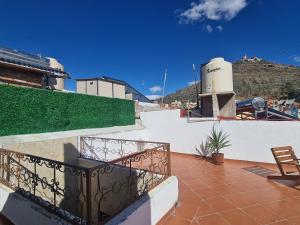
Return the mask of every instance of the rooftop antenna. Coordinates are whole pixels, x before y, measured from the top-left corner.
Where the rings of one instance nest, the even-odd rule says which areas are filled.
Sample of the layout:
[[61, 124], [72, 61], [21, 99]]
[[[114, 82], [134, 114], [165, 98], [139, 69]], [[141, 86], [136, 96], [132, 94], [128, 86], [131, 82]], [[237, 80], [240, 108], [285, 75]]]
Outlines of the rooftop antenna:
[[165, 87], [167, 76], [167, 69], [166, 67], [165, 71], [163, 84], [162, 97], [162, 106], [164, 103], [164, 99], [165, 91]]
[[196, 71], [195, 64], [192, 64], [193, 68], [194, 77], [195, 83], [196, 96], [197, 106], [198, 110], [200, 108], [199, 103], [199, 94], [197, 82]]

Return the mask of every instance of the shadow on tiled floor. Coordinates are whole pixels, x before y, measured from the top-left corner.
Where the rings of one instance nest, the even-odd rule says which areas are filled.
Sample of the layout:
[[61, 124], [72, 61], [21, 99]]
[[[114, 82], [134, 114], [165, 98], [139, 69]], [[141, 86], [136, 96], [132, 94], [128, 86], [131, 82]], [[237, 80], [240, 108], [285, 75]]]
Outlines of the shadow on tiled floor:
[[230, 160], [226, 161], [224, 165], [217, 166], [193, 156], [172, 154], [172, 174], [178, 176], [179, 182], [179, 207], [171, 211], [158, 225], [246, 225], [269, 224], [280, 225], [300, 225], [300, 191], [277, 182], [271, 181], [264, 177], [243, 169], [257, 166], [265, 168], [272, 171], [277, 171], [276, 166], [258, 163], [235, 161]]
[[[266, 178], [271, 175], [271, 176], [275, 175], [276, 176], [281, 177], [280, 173], [279, 173], [276, 171], [265, 168], [261, 166], [255, 165], [256, 166], [252, 166], [244, 168], [243, 169], [247, 171], [263, 177]], [[291, 179], [292, 180], [282, 179], [274, 179], [271, 181], [279, 183], [286, 186], [293, 188], [297, 190], [300, 190], [300, 179], [295, 180]]]

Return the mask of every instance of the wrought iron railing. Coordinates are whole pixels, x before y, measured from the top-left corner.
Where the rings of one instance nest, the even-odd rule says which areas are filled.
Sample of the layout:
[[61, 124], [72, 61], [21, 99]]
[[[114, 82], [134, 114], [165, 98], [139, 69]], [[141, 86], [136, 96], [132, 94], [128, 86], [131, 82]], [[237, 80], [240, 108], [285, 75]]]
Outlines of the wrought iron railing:
[[[89, 161], [89, 166], [86, 167], [64, 163], [57, 161], [35, 156], [2, 149], [0, 149], [0, 182], [33, 201], [55, 214], [73, 224], [103, 224], [109, 220], [121, 211], [167, 178], [171, 174], [170, 165], [170, 145], [166, 143], [149, 142], [87, 137], [81, 137], [81, 160]], [[90, 142], [99, 144], [100, 142], [106, 143], [106, 149], [103, 154], [103, 148], [86, 147]], [[107, 157], [101, 157], [106, 155], [113, 159], [109, 161]], [[96, 153], [98, 157], [91, 157]]]
[[94, 198], [92, 204], [98, 206], [93, 208], [93, 214], [99, 216], [98, 220], [105, 221], [107, 216], [113, 216], [129, 205], [163, 181], [171, 174], [170, 155], [170, 144], [168, 143], [141, 141], [133, 140], [117, 139], [93, 137], [80, 137], [80, 157], [103, 163], [93, 170], [91, 177], [94, 179], [92, 183], [98, 185], [93, 185], [93, 192]]
[[170, 145], [167, 143], [159, 142], [155, 142], [136, 140], [117, 139], [107, 138], [93, 137], [81, 136], [80, 139], [80, 157], [85, 158], [97, 160], [106, 162], [121, 158], [128, 155], [137, 153], [148, 149], [152, 149], [157, 147]]
[[47, 209], [51, 212], [61, 217], [69, 222], [79, 224], [87, 224], [88, 222], [87, 212], [88, 194], [87, 192], [89, 184], [89, 172], [87, 168], [71, 165], [57, 161], [35, 156], [2, 149], [0, 149], [0, 183], [1, 183], [11, 188], [20, 194]]

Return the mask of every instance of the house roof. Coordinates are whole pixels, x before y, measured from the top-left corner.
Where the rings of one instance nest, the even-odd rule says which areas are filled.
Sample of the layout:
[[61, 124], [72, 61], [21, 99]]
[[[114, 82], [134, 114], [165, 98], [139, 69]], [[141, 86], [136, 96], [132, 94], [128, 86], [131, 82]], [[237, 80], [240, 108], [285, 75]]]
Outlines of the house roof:
[[25, 70], [38, 72], [48, 74], [46, 75], [53, 76], [66, 78], [70, 78], [69, 74], [59, 69], [55, 69], [50, 66], [50, 61], [48, 58], [23, 52], [17, 50], [4, 47], [0, 47], [0, 65], [11, 67], [16, 67]]
[[126, 82], [116, 79], [104, 76], [102, 76], [98, 77], [86, 78], [74, 79], [77, 81], [84, 81], [97, 80], [101, 80], [113, 83], [121, 84], [122, 85], [126, 85]]
[[144, 95], [129, 84], [127, 82], [117, 79], [105, 76], [99, 76], [101, 77], [86, 78], [74, 79], [77, 81], [82, 81], [97, 80], [101, 80], [109, 82], [114, 83], [120, 84], [125, 86], [125, 90], [126, 94], [129, 93], [131, 93], [133, 96], [133, 100], [137, 100], [141, 102], [146, 102], [151, 103], [151, 100], [149, 99]]
[[126, 89], [125, 92], [127, 93], [131, 93], [133, 95], [133, 99], [136, 100], [143, 102], [146, 102], [151, 103], [151, 100], [147, 98], [147, 97], [137, 90], [132, 86], [126, 82], [124, 81], [109, 77], [105, 76], [102, 76], [102, 78], [103, 80], [115, 83], [117, 83], [125, 85]]

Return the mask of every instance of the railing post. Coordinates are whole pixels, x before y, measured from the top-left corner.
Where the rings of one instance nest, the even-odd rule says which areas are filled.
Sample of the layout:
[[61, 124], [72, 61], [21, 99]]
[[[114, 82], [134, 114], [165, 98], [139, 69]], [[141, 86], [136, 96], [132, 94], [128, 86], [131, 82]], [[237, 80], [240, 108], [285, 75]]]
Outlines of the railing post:
[[2, 159], [3, 159], [2, 155], [3, 151], [0, 147], [0, 173], [1, 179], [0, 180], [3, 180], [4, 176], [4, 164]]
[[151, 165], [150, 163], [151, 178], [152, 184], [151, 183], [151, 188], [153, 188], [154, 182], [154, 171], [155, 173], [154, 169], [153, 154], [153, 150], [149, 150], [151, 151], [151, 160], [150, 158], [151, 162], [150, 161]]
[[54, 193], [53, 199], [54, 203], [54, 207], [56, 207], [56, 190], [57, 192], [56, 187], [56, 167], [54, 164], [53, 171], [53, 195]]
[[170, 148], [170, 144], [167, 144], [167, 158], [168, 162], [167, 171], [168, 175], [171, 176], [171, 155]]
[[83, 137], [79, 136], [80, 148], [80, 159], [83, 155], [82, 156], [83, 147]]
[[133, 184], [132, 169], [132, 161], [130, 158], [129, 173], [129, 188], [130, 186], [129, 190], [130, 196], [132, 195], [132, 191], [133, 185], [131, 184]]
[[17, 176], [18, 184], [18, 188], [20, 188], [20, 178], [21, 174], [20, 176], [21, 171], [20, 173], [21, 170], [20, 157], [16, 156], [18, 157], [18, 163]]
[[10, 171], [11, 173], [10, 166], [10, 153], [8, 153], [7, 156], [7, 175], [6, 180], [9, 184], [10, 178]]
[[93, 218], [92, 211], [92, 183], [91, 179], [93, 170], [89, 169], [87, 169], [86, 172], [86, 188], [87, 204], [87, 225], [91, 225], [92, 223], [92, 216]]
[[[104, 144], [104, 150], [105, 148], [104, 155], [104, 161], [107, 161], [107, 155], [108, 151], [107, 146], [107, 142], [105, 139]], [[92, 146], [92, 145], [91, 144], [91, 146]]]
[[36, 161], [34, 161], [34, 168], [33, 183], [33, 190], [34, 194], [33, 192], [34, 196], [36, 196], [36, 191], [37, 181], [37, 177], [36, 179], [37, 175], [36, 166]]
[[0, 167], [2, 172], [1, 173], [2, 175], [1, 180], [4, 181], [4, 154], [3, 149], [0, 149]]

